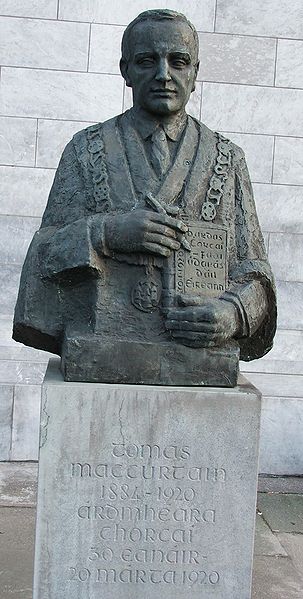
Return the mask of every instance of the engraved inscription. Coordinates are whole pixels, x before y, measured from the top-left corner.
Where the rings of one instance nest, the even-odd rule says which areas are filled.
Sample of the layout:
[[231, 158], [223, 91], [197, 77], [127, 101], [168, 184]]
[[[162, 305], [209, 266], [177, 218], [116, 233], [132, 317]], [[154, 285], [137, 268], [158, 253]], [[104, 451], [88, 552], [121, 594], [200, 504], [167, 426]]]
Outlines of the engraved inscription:
[[200, 294], [207, 297], [217, 296], [225, 291], [227, 284], [227, 232], [224, 228], [213, 227], [201, 222], [197, 221], [195, 222], [186, 222], [189, 228], [186, 234], [186, 239], [191, 247], [191, 251], [187, 251], [181, 247], [175, 254], [175, 262], [174, 266], [175, 278], [175, 290], [178, 294], [183, 293]]
[[222, 576], [208, 556], [209, 546], [203, 544], [203, 532], [221, 525], [219, 504], [211, 505], [206, 499], [204, 489], [210, 487], [224, 492], [227, 478], [226, 469], [220, 464], [206, 465], [193, 462], [190, 446], [173, 444], [165, 446], [158, 444], [122, 443], [112, 442], [95, 463], [80, 460], [70, 463], [67, 475], [71, 484], [75, 483], [82, 492], [82, 502], [77, 504], [73, 516], [81, 529], [93, 531], [93, 536], [83, 548], [83, 554], [74, 556], [66, 573], [67, 579], [72, 583], [128, 584], [177, 585], [181, 586], [206, 585], [210, 587], [220, 584]]

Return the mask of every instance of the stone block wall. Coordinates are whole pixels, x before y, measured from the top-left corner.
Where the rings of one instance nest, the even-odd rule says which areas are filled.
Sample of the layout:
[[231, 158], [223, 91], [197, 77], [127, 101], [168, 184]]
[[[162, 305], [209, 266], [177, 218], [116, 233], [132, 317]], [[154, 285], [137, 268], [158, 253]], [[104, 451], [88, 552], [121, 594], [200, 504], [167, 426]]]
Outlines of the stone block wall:
[[167, 7], [185, 12], [199, 31], [201, 67], [197, 89], [191, 100], [189, 112], [243, 147], [246, 153], [255, 191], [256, 202], [270, 258], [277, 280], [279, 304], [279, 327], [274, 348], [265, 358], [242, 366], [252, 382], [263, 391], [263, 404], [260, 471], [274, 474], [303, 474], [303, 356], [302, 292], [303, 288], [303, 7], [302, 0], [205, 0], [176, 0], [171, 2], [138, 0], [0, 0], [0, 55], [1, 73], [0, 131], [0, 460], [36, 460], [38, 447], [39, 394], [48, 355], [25, 347], [11, 341], [11, 325], [21, 266], [33, 232], [38, 228], [61, 151], [73, 133], [89, 124], [107, 119], [130, 106], [131, 97], [118, 71], [121, 35], [126, 24], [141, 11], [153, 7]]

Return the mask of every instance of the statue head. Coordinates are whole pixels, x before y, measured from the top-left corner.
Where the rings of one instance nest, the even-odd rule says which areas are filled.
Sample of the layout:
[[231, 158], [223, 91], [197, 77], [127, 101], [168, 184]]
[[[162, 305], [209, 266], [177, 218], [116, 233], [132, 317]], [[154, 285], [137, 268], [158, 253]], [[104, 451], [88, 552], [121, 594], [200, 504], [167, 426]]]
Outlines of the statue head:
[[166, 9], [146, 11], [142, 13], [128, 25], [124, 33], [122, 41], [122, 57], [120, 63], [121, 72], [128, 86], [132, 88], [134, 106], [152, 114], [162, 116], [177, 113], [184, 110], [191, 93], [195, 88], [195, 83], [199, 66], [198, 56], [199, 48], [198, 36], [194, 27], [183, 14]]

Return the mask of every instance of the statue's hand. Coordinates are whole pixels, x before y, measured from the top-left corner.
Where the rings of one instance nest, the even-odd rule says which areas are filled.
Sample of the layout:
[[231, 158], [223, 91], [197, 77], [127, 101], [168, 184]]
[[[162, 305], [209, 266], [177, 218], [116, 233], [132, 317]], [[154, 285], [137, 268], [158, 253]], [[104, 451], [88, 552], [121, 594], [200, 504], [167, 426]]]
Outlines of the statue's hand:
[[167, 316], [166, 326], [175, 340], [186, 345], [193, 347], [210, 347], [219, 346], [237, 334], [239, 327], [239, 319], [236, 307], [231, 303], [223, 299], [211, 298], [204, 298], [193, 296], [182, 295], [179, 300], [180, 306], [169, 310]]
[[180, 247], [180, 242], [176, 239], [181, 234], [187, 231], [187, 226], [178, 218], [161, 213], [142, 209], [138, 209], [127, 213], [111, 215], [107, 218], [105, 226], [105, 242], [107, 247], [114, 252], [129, 253], [136, 252], [141, 253], [148, 253], [168, 257], [172, 250], [178, 250]]

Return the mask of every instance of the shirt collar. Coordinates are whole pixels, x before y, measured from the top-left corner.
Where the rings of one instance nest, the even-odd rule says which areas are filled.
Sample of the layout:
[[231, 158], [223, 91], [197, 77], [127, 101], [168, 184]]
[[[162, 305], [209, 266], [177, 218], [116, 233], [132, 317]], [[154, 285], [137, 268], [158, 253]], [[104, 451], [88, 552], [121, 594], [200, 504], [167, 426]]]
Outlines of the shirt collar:
[[167, 123], [160, 122], [151, 115], [143, 113], [133, 108], [129, 110], [133, 125], [144, 140], [151, 136], [160, 124], [162, 126], [167, 136], [171, 141], [178, 141], [187, 123], [187, 113], [177, 114], [177, 115]]

